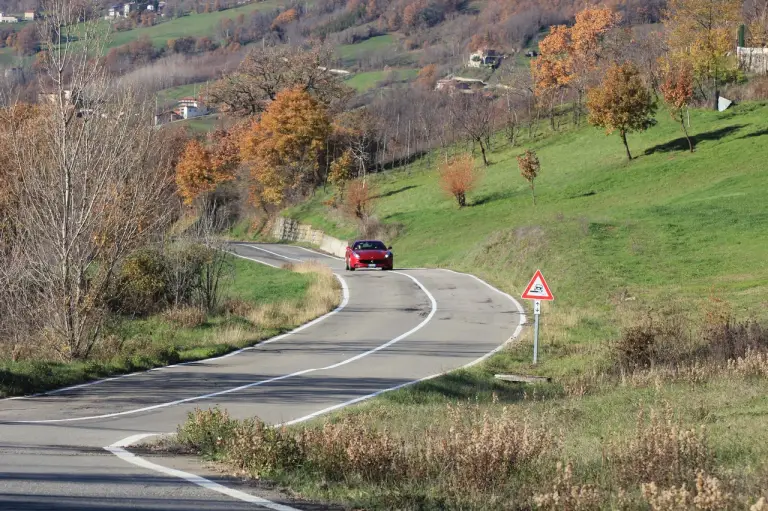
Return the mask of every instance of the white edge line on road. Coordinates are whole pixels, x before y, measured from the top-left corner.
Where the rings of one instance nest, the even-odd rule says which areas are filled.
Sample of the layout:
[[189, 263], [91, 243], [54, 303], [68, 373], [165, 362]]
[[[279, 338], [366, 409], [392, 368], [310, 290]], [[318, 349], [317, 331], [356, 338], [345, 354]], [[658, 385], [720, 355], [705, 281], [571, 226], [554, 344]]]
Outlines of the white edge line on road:
[[304, 247], [296, 245], [290, 245], [302, 250], [316, 254], [326, 257], [342, 261], [346, 260], [344, 259], [346, 258], [336, 256], [329, 254], [328, 254]]
[[126, 450], [128, 446], [145, 438], [158, 435], [151, 433], [149, 434], [140, 434], [131, 436], [104, 448], [122, 460], [142, 468], [150, 470], [172, 477], [178, 478], [201, 487], [223, 494], [238, 500], [253, 504], [276, 511], [300, 511], [295, 508], [258, 497], [254, 495], [230, 488], [200, 476], [179, 470], [170, 468], [153, 463]]
[[[104, 448], [126, 462], [167, 475], [180, 478], [202, 487], [207, 488], [246, 502], [252, 502], [267, 508], [279, 511], [298, 511], [293, 508], [266, 500], [246, 493], [231, 489], [200, 476], [161, 466], [147, 461], [129, 452], [125, 448], [138, 441], [148, 437], [161, 435], [162, 433], [134, 435]], [[439, 377], [452, 371], [447, 371], [436, 374], [388, 388], [329, 407], [299, 418], [275, 425], [273, 427], [289, 426], [310, 420], [333, 411], [341, 409], [378, 396], [382, 394]], [[470, 274], [444, 269], [450, 272], [470, 276], [491, 289], [510, 299], [514, 303], [520, 314], [520, 322], [509, 339], [490, 352], [475, 360], [461, 367], [461, 369], [472, 367], [496, 353], [519, 336], [526, 321], [525, 313], [520, 303], [510, 295], [494, 287], [480, 278]], [[426, 290], [417, 280], [413, 279], [422, 289]], [[434, 298], [427, 291], [428, 295], [434, 304]], [[176, 433], [166, 433], [171, 436]]]
[[[64, 423], [113, 418], [160, 409], [228, 394], [314, 372], [334, 369], [365, 357], [387, 348], [411, 335], [422, 328], [433, 318], [437, 311], [437, 303], [433, 296], [415, 277], [399, 272], [393, 272], [410, 278], [427, 296], [431, 303], [431, 310], [427, 317], [412, 329], [389, 341], [370, 350], [328, 366], [306, 369], [292, 373], [255, 382], [203, 395], [190, 397], [140, 408], [106, 414], [73, 418], [7, 421], [2, 422], [6, 424], [39, 424]], [[343, 279], [337, 275], [345, 289], [345, 302], [341, 305], [346, 305], [349, 294]], [[310, 322], [291, 332], [294, 333], [301, 329], [307, 328], [314, 323]], [[279, 339], [275, 337], [272, 341]]]
[[[157, 371], [194, 364], [211, 362], [234, 356], [246, 351], [257, 349], [262, 345], [273, 343], [295, 334], [318, 323], [339, 312], [347, 306], [350, 297], [347, 282], [339, 275], [334, 273], [335, 278], [339, 281], [342, 289], [342, 301], [337, 308], [321, 316], [290, 331], [260, 342], [254, 345], [236, 350], [220, 356], [158, 367], [143, 371], [139, 371], [102, 379], [25, 396], [19, 396], [0, 399], [0, 401], [21, 400], [43, 396], [52, 395], [91, 386]], [[253, 258], [229, 252], [232, 255], [278, 269], [283, 269], [278, 266]]]

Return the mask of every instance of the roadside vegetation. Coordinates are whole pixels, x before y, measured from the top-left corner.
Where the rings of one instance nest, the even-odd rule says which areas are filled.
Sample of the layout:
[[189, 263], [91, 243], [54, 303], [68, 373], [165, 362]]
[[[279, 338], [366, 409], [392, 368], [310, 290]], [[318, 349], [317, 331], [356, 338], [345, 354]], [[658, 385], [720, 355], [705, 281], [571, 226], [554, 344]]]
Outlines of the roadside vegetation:
[[[768, 108], [764, 78], [744, 75], [728, 52], [742, 18], [741, 2], [713, 2], [719, 10], [717, 26], [695, 24], [703, 0], [669, 1], [659, 54], [635, 45], [610, 9], [584, 9], [569, 27], [553, 27], [541, 41], [530, 71], [510, 75], [511, 93], [483, 103], [480, 94], [444, 95], [424, 91], [431, 112], [421, 114], [433, 145], [412, 156], [407, 136], [391, 149], [369, 149], [368, 165], [359, 161], [361, 137], [329, 164], [327, 183], [305, 200], [294, 201], [284, 194], [281, 213], [342, 239], [372, 235], [393, 244], [402, 266], [446, 267], [475, 274], [517, 297], [536, 269], [542, 270], [556, 298], [543, 306], [539, 365], [531, 365], [532, 332], [480, 366], [399, 390], [309, 424], [275, 429], [258, 421], [233, 421], [221, 410], [198, 410], [177, 430], [176, 447], [220, 460], [240, 475], [275, 480], [305, 497], [325, 499], [364, 509], [637, 509], [670, 510], [739, 509], [758, 511], [768, 506], [768, 434], [763, 426], [768, 414], [768, 307], [768, 248], [761, 234], [768, 214], [761, 192], [768, 182], [764, 170]], [[500, 373], [547, 376], [552, 382], [532, 385], [509, 383], [493, 378]], [[722, 113], [712, 107], [720, 94], [740, 100]], [[701, 45], [702, 54], [686, 50], [718, 33], [724, 45]], [[425, 72], [419, 78], [429, 84], [435, 76]]]

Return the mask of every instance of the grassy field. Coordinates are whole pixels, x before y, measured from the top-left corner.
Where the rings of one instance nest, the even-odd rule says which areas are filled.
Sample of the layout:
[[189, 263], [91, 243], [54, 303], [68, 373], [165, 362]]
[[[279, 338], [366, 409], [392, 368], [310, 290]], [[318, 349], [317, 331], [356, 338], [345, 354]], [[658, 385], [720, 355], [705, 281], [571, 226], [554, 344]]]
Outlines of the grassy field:
[[389, 34], [376, 36], [355, 44], [343, 45], [338, 47], [336, 53], [341, 60], [344, 67], [351, 66], [366, 55], [381, 51], [387, 47], [395, 44], [395, 37]]
[[[540, 363], [532, 366], [532, 334], [527, 328], [519, 342], [479, 366], [384, 395], [336, 415], [286, 432], [296, 437], [306, 459], [298, 466], [275, 465], [252, 473], [276, 480], [304, 496], [342, 502], [367, 509], [530, 509], [614, 509], [674, 509], [700, 509], [693, 501], [712, 489], [713, 509], [748, 509], [761, 497], [768, 497], [768, 358], [764, 351], [731, 355], [703, 355], [710, 346], [734, 346], [739, 335], [768, 350], [768, 332], [755, 326], [741, 332], [718, 322], [719, 314], [730, 314], [733, 321], [768, 320], [768, 244], [765, 239], [768, 141], [768, 104], [746, 103], [724, 112], [692, 111], [691, 122], [697, 150], [689, 154], [679, 128], [661, 111], [657, 126], [628, 140], [637, 159], [627, 163], [619, 138], [585, 127], [541, 137], [513, 148], [497, 137], [480, 186], [469, 196], [469, 206], [461, 209], [439, 189], [435, 167], [440, 155], [432, 155], [404, 169], [371, 178], [378, 188], [377, 217], [399, 235], [390, 240], [401, 266], [448, 267], [477, 274], [517, 297], [536, 269], [541, 268], [557, 300], [543, 304]], [[311, 201], [284, 212], [340, 238], [354, 236], [357, 229], [321, 203], [327, 198], [320, 192]], [[617, 340], [630, 338], [631, 329], [653, 334], [658, 363], [649, 368], [621, 369]], [[528, 185], [520, 176], [515, 157], [526, 148], [536, 149], [542, 165], [534, 207]], [[527, 417], [536, 432], [557, 437], [532, 457], [504, 458], [519, 449], [503, 438], [529, 445], [520, 417]], [[453, 456], [470, 468], [429, 469], [430, 457], [455, 441]], [[552, 376], [552, 383], [527, 386], [502, 382], [492, 376], [501, 372]], [[243, 453], [232, 450], [217, 455], [235, 466]], [[557, 470], [557, 462], [572, 462], [571, 476]], [[387, 477], [372, 470], [377, 463], [392, 467]], [[340, 452], [366, 453], [331, 463]], [[412, 474], [410, 481], [390, 476], [394, 473]], [[683, 504], [659, 501], [676, 495]], [[658, 415], [655, 423], [646, 417], [650, 408]], [[679, 488], [684, 483], [690, 492], [686, 498]], [[423, 471], [407, 460], [420, 460]]]
[[366, 92], [376, 87], [381, 81], [388, 80], [395, 82], [406, 82], [415, 79], [418, 74], [418, 70], [414, 69], [393, 69], [386, 71], [373, 71], [357, 73], [346, 80], [346, 84], [360, 93]]
[[113, 33], [108, 45], [109, 48], [125, 44], [142, 37], [148, 37], [156, 47], [165, 46], [168, 40], [188, 36], [199, 37], [206, 36], [217, 41], [216, 32], [217, 26], [220, 21], [227, 18], [235, 19], [239, 14], [247, 15], [253, 11], [273, 9], [283, 4], [277, 0], [267, 0], [262, 2], [257, 2], [239, 7], [217, 12], [197, 14], [193, 12], [186, 16], [163, 22], [151, 27], [141, 27], [128, 31]]
[[48, 360], [22, 361], [0, 360], [0, 397], [37, 392], [112, 375], [147, 369], [178, 362], [202, 359], [223, 354], [281, 333], [326, 312], [337, 304], [339, 295], [334, 278], [329, 273], [307, 267], [299, 267], [292, 271], [271, 268], [260, 264], [233, 257], [231, 263], [233, 270], [223, 283], [223, 302], [233, 304], [234, 312], [206, 316], [189, 310], [152, 316], [145, 319], [121, 320], [112, 323], [97, 356], [86, 362], [66, 363]]

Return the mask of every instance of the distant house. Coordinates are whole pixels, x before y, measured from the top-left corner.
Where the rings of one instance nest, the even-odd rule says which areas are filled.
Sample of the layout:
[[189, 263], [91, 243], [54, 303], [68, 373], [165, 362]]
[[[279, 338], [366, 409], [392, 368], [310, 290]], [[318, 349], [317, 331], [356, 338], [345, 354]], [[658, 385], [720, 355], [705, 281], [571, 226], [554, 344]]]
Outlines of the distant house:
[[73, 91], [70, 89], [65, 89], [60, 93], [58, 92], [44, 91], [39, 94], [38, 97], [39, 102], [45, 102], [55, 104], [58, 102], [59, 94], [61, 94], [61, 98], [65, 104], [70, 104], [73, 99]]
[[483, 48], [471, 54], [469, 60], [468, 66], [477, 68], [482, 67], [489, 67], [496, 68], [501, 64], [502, 56], [499, 52], [493, 49]]
[[24, 14], [24, 20], [27, 21], [31, 21], [35, 20], [36, 16], [34, 11], [25, 11]]
[[538, 55], [537, 51], [533, 50], [530, 50], [525, 53], [525, 56], [530, 58], [537, 57]]
[[192, 97], [186, 97], [179, 100], [175, 112], [184, 119], [188, 119], [206, 115], [208, 111], [207, 107], [200, 101]]
[[109, 7], [108, 13], [108, 17], [113, 18], [117, 16], [119, 14], [120, 10], [120, 6], [116, 5]]
[[146, 10], [151, 12], [155, 11], [155, 6], [153, 4], [149, 4], [146, 6]]
[[8, 16], [1, 12], [0, 13], [0, 23], [16, 23], [20, 20], [16, 17], [12, 16]]

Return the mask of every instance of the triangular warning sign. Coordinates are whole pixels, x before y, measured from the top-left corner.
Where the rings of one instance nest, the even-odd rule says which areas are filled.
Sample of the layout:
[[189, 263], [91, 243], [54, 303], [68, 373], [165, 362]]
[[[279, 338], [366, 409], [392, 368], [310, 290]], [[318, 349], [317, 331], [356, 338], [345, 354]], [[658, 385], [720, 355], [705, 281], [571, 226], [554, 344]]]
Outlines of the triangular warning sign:
[[555, 300], [540, 270], [537, 270], [522, 295], [522, 299], [541, 300], [549, 300], [547, 301]]

